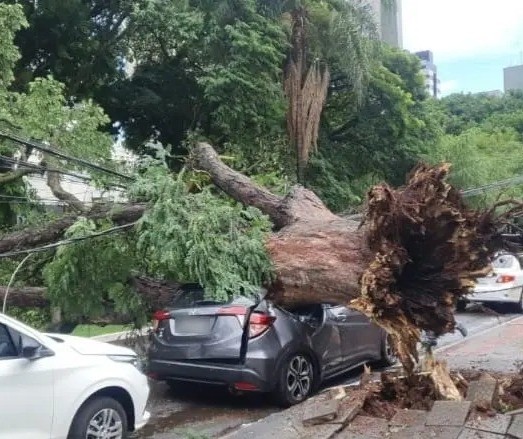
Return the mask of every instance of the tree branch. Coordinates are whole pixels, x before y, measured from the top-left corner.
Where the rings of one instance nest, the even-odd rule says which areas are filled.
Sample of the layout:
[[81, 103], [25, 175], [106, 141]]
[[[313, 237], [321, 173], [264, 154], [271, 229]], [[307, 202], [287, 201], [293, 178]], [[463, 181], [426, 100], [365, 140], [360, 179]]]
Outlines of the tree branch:
[[[75, 214], [71, 214], [62, 217], [56, 220], [39, 227], [8, 233], [0, 237], [0, 253], [4, 253], [17, 250], [22, 250], [43, 245], [54, 242], [60, 239], [66, 230], [77, 221], [79, 215]], [[120, 207], [106, 206], [95, 208], [85, 214], [88, 219], [96, 220], [101, 219], [108, 218], [118, 225], [134, 222], [142, 216], [146, 208], [146, 204], [135, 204]]]
[[217, 153], [212, 146], [206, 143], [198, 143], [193, 150], [193, 157], [195, 160], [195, 167], [208, 173], [211, 177], [214, 184], [234, 199], [246, 205], [256, 207], [269, 216], [274, 223], [278, 226], [282, 226], [280, 209], [283, 201], [283, 197], [275, 195], [260, 186], [256, 185], [251, 179], [227, 166], [222, 162]]
[[0, 185], [2, 185], [10, 183], [19, 179], [26, 175], [39, 172], [32, 169], [18, 169], [13, 171], [12, 171], [2, 174], [0, 174]]
[[60, 200], [65, 202], [69, 206], [78, 212], [86, 212], [87, 209], [85, 204], [72, 194], [63, 189], [60, 179], [60, 173], [53, 171], [47, 171], [47, 184], [54, 196]]
[[212, 146], [206, 143], [198, 143], [192, 152], [194, 163], [193, 167], [206, 172], [210, 175], [214, 184], [234, 199], [244, 205], [256, 207], [269, 216], [276, 228], [280, 229], [299, 220], [333, 220], [337, 218], [334, 214], [330, 212], [316, 194], [300, 185], [294, 186], [285, 197], [278, 196], [259, 186], [246, 176], [232, 169], [223, 163]]

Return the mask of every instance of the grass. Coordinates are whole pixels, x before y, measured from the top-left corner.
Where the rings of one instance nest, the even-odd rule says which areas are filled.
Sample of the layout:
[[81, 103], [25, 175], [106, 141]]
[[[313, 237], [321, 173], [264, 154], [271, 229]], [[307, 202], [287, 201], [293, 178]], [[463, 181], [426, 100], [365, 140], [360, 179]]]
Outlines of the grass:
[[90, 325], [87, 324], [77, 325], [72, 334], [72, 335], [86, 337], [90, 337], [120, 332], [125, 331], [129, 327], [122, 325], [117, 325], [109, 324], [104, 326]]

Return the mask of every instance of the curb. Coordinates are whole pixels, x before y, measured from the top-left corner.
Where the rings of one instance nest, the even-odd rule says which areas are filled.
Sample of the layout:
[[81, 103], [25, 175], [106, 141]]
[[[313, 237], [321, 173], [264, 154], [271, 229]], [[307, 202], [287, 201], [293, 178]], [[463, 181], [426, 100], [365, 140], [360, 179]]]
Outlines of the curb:
[[[128, 331], [123, 331], [115, 333], [101, 335], [90, 337], [90, 339], [102, 342], [108, 343], [112, 343], [125, 340], [128, 336], [132, 334], [137, 332], [137, 330], [126, 330]], [[140, 330], [141, 332], [141, 336], [145, 337], [151, 328], [149, 327], [145, 327]]]

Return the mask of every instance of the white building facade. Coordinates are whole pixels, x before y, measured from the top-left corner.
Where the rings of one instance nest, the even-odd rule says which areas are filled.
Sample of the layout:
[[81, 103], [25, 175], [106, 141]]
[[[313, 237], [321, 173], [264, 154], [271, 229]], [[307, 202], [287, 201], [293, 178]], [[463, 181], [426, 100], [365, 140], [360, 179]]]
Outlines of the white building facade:
[[367, 0], [374, 11], [379, 32], [382, 40], [393, 47], [403, 48], [402, 0], [389, 1], [385, 0]]

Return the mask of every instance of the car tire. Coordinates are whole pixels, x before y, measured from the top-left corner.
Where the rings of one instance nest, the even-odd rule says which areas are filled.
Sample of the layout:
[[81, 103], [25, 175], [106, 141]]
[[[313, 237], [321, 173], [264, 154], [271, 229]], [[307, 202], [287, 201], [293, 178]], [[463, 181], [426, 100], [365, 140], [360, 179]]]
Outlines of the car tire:
[[519, 302], [516, 303], [516, 311], [519, 313], [523, 313], [523, 288], [521, 292]]
[[386, 334], [383, 338], [381, 352], [382, 355], [381, 360], [381, 365], [387, 367], [396, 364], [398, 360], [395, 352], [393, 346], [391, 336], [390, 334]]
[[190, 394], [194, 392], [194, 390], [198, 388], [199, 384], [192, 382], [187, 382], [179, 380], [166, 380], [165, 382], [169, 388], [169, 390], [172, 394], [176, 394], [183, 393]]
[[296, 353], [288, 355], [279, 370], [277, 386], [275, 390], [274, 395], [278, 404], [283, 407], [288, 407], [302, 402], [310, 396], [314, 388], [314, 366], [309, 355], [302, 353]]
[[89, 431], [93, 432], [93, 439], [97, 437], [94, 433], [103, 431], [112, 432], [115, 439], [126, 439], [128, 436], [128, 422], [126, 414], [120, 403], [114, 399], [109, 397], [96, 397], [83, 404], [75, 416], [69, 432], [68, 439], [76, 439], [81, 438], [92, 439], [89, 435]]
[[456, 305], [456, 311], [459, 312], [463, 312], [465, 311], [468, 304], [469, 303], [463, 300], [459, 300]]

